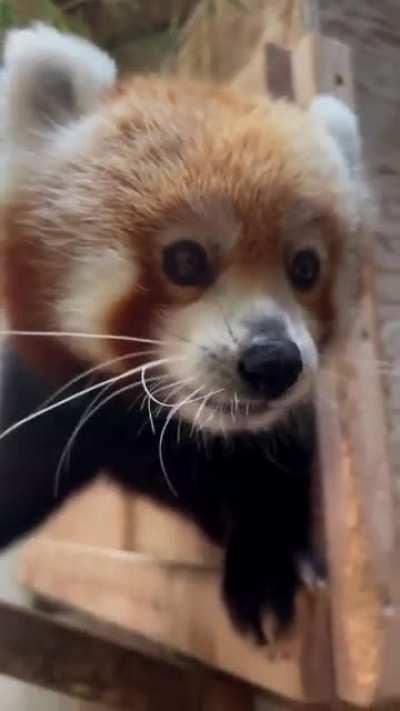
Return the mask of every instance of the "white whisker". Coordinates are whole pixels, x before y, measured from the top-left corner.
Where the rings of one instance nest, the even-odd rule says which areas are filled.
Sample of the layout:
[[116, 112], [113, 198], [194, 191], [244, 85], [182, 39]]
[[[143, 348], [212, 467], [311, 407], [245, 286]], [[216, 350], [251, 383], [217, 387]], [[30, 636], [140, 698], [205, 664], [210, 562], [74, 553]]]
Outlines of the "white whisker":
[[151, 400], [148, 396], [147, 399], [147, 408], [150, 425], [152, 433], [154, 436], [156, 434], [156, 430], [152, 412], [151, 409]]
[[91, 339], [120, 341], [142, 343], [157, 345], [166, 345], [166, 341], [128, 336], [117, 334], [104, 334], [79, 332], [57, 331], [43, 331], [15, 330], [8, 329], [4, 330], [0, 330], [0, 336], [38, 337], [42, 337], [59, 338], [63, 337], [68, 338], [74, 338]]
[[95, 373], [108, 368], [108, 367], [125, 360], [145, 355], [154, 355], [159, 351], [153, 350], [149, 350], [126, 354], [103, 362], [93, 367], [86, 370], [73, 378], [63, 385], [55, 392], [40, 406], [41, 408], [45, 407], [71, 387], [84, 378]]
[[175, 497], [178, 497], [178, 493], [172, 484], [168, 475], [163, 455], [163, 443], [166, 431], [171, 420], [181, 407], [190, 402], [195, 402], [194, 396], [205, 388], [201, 386], [190, 394], [188, 397], [181, 401], [171, 409], [166, 419], [160, 435], [158, 451], [160, 464], [163, 474], [168, 486]]
[[[158, 387], [154, 390], [150, 390], [153, 400], [155, 395], [161, 392], [169, 389], [178, 386], [178, 388], [173, 390], [168, 396], [169, 397], [173, 396], [177, 391], [179, 389], [185, 385], [189, 383], [194, 381], [196, 379], [193, 377], [185, 380], [179, 381], [175, 381], [164, 386]], [[156, 403], [161, 405], [161, 402], [156, 401]], [[145, 381], [149, 383], [149, 380]], [[167, 406], [170, 403], [166, 403]]]
[[[218, 406], [213, 408], [211, 413], [204, 423], [204, 426], [211, 422], [219, 411], [219, 407]], [[224, 391], [224, 388], [221, 389], [215, 392], [217, 392], [219, 393]], [[215, 394], [213, 393], [206, 397], [208, 401], [212, 394]]]
[[[150, 399], [159, 406], [168, 408], [173, 407], [173, 404], [166, 402], [161, 401], [155, 397], [153, 392], [147, 387], [146, 380], [146, 368], [144, 368], [141, 374], [141, 378], [143, 387], [149, 399]], [[181, 381], [181, 383], [190, 382], [195, 378], [190, 378], [185, 381]], [[171, 386], [172, 387], [176, 384], [176, 380]], [[185, 359], [184, 355], [182, 358]]]
[[[56, 472], [55, 479], [55, 487], [54, 494], [57, 498], [62, 468], [65, 460], [74, 442], [82, 428], [95, 413], [109, 401], [118, 395], [141, 384], [141, 381], [136, 381], [112, 393], [103, 399], [94, 406], [93, 401], [89, 406], [77, 424], [68, 440], [66, 445], [61, 455]], [[129, 375], [133, 375], [141, 371], [142, 366], [139, 366], [131, 371]], [[156, 367], [159, 363], [155, 361], [152, 367]], [[100, 394], [100, 398], [104, 393], [104, 388]], [[115, 384], [113, 382], [107, 386]], [[98, 395], [95, 400], [99, 399]]]
[[179, 410], [186, 404], [193, 403], [203, 399], [207, 399], [217, 393], [221, 392], [221, 389], [208, 393], [206, 396], [202, 395], [198, 397], [194, 397], [206, 386], [201, 386], [188, 396], [188, 397], [181, 401], [171, 409], [167, 417], [161, 432], [159, 442], [159, 459], [161, 468], [166, 481], [172, 493], [177, 497], [178, 495], [169, 477], [167, 472], [163, 455], [163, 440], [169, 424], [172, 419]]
[[[75, 429], [67, 443], [66, 447], [63, 452], [59, 461], [55, 476], [54, 491], [54, 497], [57, 498], [59, 489], [61, 474], [62, 467], [64, 462], [66, 449], [71, 445], [71, 441], [76, 437], [80, 429], [85, 423], [87, 420], [85, 422], [81, 423], [80, 427]], [[97, 410], [104, 405], [110, 400], [115, 397], [132, 388], [132, 383], [123, 387], [112, 393], [103, 400], [97, 404], [97, 405], [89, 414], [87, 419], [95, 414]]]
[[[147, 396], [146, 391], [144, 397], [146, 401], [147, 399], [147, 407], [149, 420], [152, 433], [154, 436], [156, 433], [156, 429], [152, 412], [151, 407], [151, 401], [150, 397]], [[169, 375], [168, 374], [162, 379], [168, 379]], [[150, 382], [153, 380], [149, 377], [148, 382]], [[166, 387], [170, 387], [170, 385], [168, 386], [163, 386]], [[156, 413], [157, 417], [159, 413]], [[160, 382], [160, 380], [157, 381]]]
[[[134, 398], [127, 411], [129, 411], [134, 408], [139, 399], [141, 399], [140, 410], [143, 410], [145, 405], [147, 401], [147, 394], [143, 393]], [[169, 374], [165, 374], [160, 376], [155, 376], [148, 379], [148, 382], [157, 383], [164, 382], [165, 380], [170, 378]]]
[[[125, 372], [124, 373], [102, 381], [86, 388], [44, 408], [25, 417], [15, 423], [9, 427], [0, 434], [0, 441], [8, 435], [25, 424], [45, 414], [79, 398], [110, 383], [117, 382], [132, 375], [137, 370], [133, 369]], [[175, 359], [173, 358], [163, 358], [156, 361], [151, 365], [160, 365]]]
[[[190, 434], [191, 436], [192, 432], [196, 426], [196, 424], [200, 418], [202, 412], [210, 398], [214, 395], [218, 393], [222, 392], [223, 389], [219, 389], [219, 390], [211, 392], [207, 395], [205, 396], [203, 401], [200, 405], [197, 412], [193, 422], [192, 429]], [[205, 421], [208, 422], [208, 419]]]
[[[104, 397], [108, 390], [114, 386], [114, 382], [112, 382], [102, 388], [100, 392], [94, 398], [85, 410], [79, 420], [78, 423], [69, 439], [61, 457], [65, 460], [66, 466], [70, 467], [70, 458], [74, 441], [80, 430], [91, 415], [93, 409], [99, 400]], [[132, 388], [141, 383], [138, 381], [131, 384]], [[156, 375], [154, 378], [150, 378], [149, 380], [158, 379]]]
[[213, 420], [217, 412], [216, 407], [207, 418], [204, 423], [204, 425], [206, 425]]
[[[150, 423], [152, 430], [153, 434], [157, 433], [156, 432], [151, 406], [152, 401], [156, 403], [160, 406], [156, 412], [156, 416], [158, 417], [161, 411], [162, 407], [171, 407], [170, 403], [163, 403], [156, 398], [155, 394], [168, 389], [177, 385], [177, 381], [170, 383], [165, 386], [158, 387], [155, 391], [151, 391], [147, 386], [147, 384], [144, 371], [142, 371], [142, 384], [146, 394], [147, 394], [147, 406]], [[173, 397], [179, 390], [185, 384], [194, 380], [194, 378], [190, 378], [183, 381], [178, 381], [178, 387], [170, 393], [169, 397]]]

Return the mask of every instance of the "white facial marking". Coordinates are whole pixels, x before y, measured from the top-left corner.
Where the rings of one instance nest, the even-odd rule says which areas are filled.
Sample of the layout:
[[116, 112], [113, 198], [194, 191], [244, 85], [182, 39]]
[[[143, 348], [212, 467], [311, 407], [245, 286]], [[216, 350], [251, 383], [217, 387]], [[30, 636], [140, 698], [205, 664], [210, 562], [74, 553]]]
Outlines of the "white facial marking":
[[[185, 403], [178, 414], [191, 423], [196, 421], [196, 426], [212, 431], [254, 430], [271, 427], [285, 416], [290, 409], [310, 393], [318, 366], [318, 356], [317, 349], [301, 311], [295, 302], [280, 304], [271, 298], [255, 296], [232, 286], [223, 293], [216, 291], [198, 302], [166, 315], [157, 335], [168, 342], [162, 354], [167, 357], [177, 354], [183, 358], [176, 373], [172, 360], [168, 369], [172, 378], [189, 380], [191, 389], [202, 387], [205, 399], [211, 393], [216, 392], [205, 402]], [[257, 393], [251, 393], [240, 377], [238, 365], [242, 351], [257, 340], [257, 328], [260, 323], [260, 338], [268, 337], [268, 331], [262, 332], [262, 324], [271, 320], [281, 325], [286, 337], [292, 340], [300, 350], [303, 364], [303, 370], [298, 382], [279, 398], [267, 402], [257, 397]], [[188, 395], [184, 391], [181, 400]]]
[[[76, 258], [73, 269], [68, 271], [66, 279], [60, 287], [61, 298], [57, 303], [57, 326], [66, 332], [105, 333], [106, 317], [112, 307], [117, 304], [133, 289], [138, 286], [139, 272], [132, 255], [127, 253], [121, 246], [116, 245], [115, 248], [104, 249], [95, 254], [91, 253], [87, 255], [83, 254]], [[73, 346], [75, 350], [80, 356], [89, 357], [98, 363], [112, 356], [107, 350], [107, 345], [105, 341], [93, 339], [75, 339]], [[71, 346], [71, 339], [67, 339], [67, 345]]]

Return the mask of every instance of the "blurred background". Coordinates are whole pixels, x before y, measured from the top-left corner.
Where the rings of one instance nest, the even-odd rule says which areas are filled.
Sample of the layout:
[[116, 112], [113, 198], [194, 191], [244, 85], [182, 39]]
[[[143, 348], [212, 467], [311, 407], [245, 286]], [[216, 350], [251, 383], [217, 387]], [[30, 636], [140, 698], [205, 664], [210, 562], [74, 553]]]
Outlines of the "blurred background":
[[[10, 27], [25, 25], [35, 20], [48, 22], [63, 30], [74, 32], [91, 39], [109, 52], [116, 60], [122, 72], [159, 72], [213, 79], [218, 82], [229, 81], [251, 62], [257, 50], [269, 37], [280, 38], [280, 43], [290, 46], [296, 33], [296, 14], [299, 4], [294, 0], [0, 0], [0, 39]], [[380, 321], [383, 356], [398, 369], [400, 346], [400, 278], [400, 241], [398, 237], [400, 214], [400, 144], [398, 128], [400, 104], [399, 59], [400, 35], [400, 0], [383, 0], [379, 3], [369, 0], [316, 0], [321, 11], [324, 31], [345, 41], [354, 51], [355, 87], [363, 132], [366, 139], [366, 156], [373, 185], [382, 214], [378, 235], [376, 256], [377, 278], [377, 304]], [[1, 711], [89, 711], [89, 707], [0, 678]], [[390, 435], [394, 462], [397, 466], [400, 492], [400, 386], [394, 387], [393, 380], [387, 382], [387, 396], [391, 406]], [[0, 595], [16, 599], [23, 593], [14, 583], [16, 560], [15, 551], [0, 558]], [[269, 699], [266, 708], [277, 708], [276, 703]]]
[[[42, 21], [52, 24], [61, 30], [75, 33], [94, 41], [113, 56], [122, 72], [157, 72], [211, 78], [219, 82], [231, 79], [251, 58], [255, 49], [265, 39], [266, 15], [268, 10], [268, 25], [274, 33], [277, 25], [284, 27], [288, 13], [293, 13], [295, 3], [278, 0], [0, 0], [0, 38], [11, 28], [24, 26], [34, 21]], [[98, 705], [85, 704], [8, 679], [0, 677], [1, 711], [107, 711]], [[12, 600], [29, 602], [21, 589], [15, 582], [17, 575], [18, 549], [0, 557], [0, 595]], [[232, 53], [232, 37], [235, 37], [235, 51]]]
[[[0, 32], [5, 33], [10, 27], [24, 25], [35, 20], [46, 21], [63, 30], [74, 32], [91, 39], [111, 53], [123, 71], [172, 71], [200, 76], [211, 76], [219, 81], [229, 78], [244, 62], [265, 31], [264, 15], [268, 10], [269, 23], [273, 22], [273, 9], [276, 5], [276, 22], [284, 22], [287, 14], [293, 10], [295, 3], [276, 0], [0, 0]], [[232, 53], [231, 36], [235, 36], [235, 51]]]

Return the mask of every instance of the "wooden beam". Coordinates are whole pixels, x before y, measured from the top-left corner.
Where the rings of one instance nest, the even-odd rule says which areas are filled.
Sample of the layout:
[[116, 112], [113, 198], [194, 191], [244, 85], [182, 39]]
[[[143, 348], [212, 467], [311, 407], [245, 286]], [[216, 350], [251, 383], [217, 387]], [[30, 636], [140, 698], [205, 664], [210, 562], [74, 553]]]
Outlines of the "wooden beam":
[[[23, 608], [0, 602], [0, 673], [71, 696], [102, 704], [108, 708], [113, 708], [140, 711], [218, 711], [251, 711], [253, 693], [252, 689], [236, 681], [174, 655], [137, 637], [130, 636], [128, 645], [101, 637], [98, 627], [94, 632], [88, 624], [82, 629]], [[216, 705], [218, 697], [222, 705]], [[108, 636], [113, 637], [112, 633], [108, 629]]]
[[[380, 356], [396, 373], [391, 377], [387, 377], [387, 399], [389, 406], [389, 429], [393, 475], [400, 481], [400, 380], [397, 375], [399, 366], [400, 342], [400, 242], [399, 238], [400, 210], [400, 146], [398, 124], [400, 112], [400, 84], [399, 79], [400, 53], [400, 3], [396, 0], [370, 0], [354, 2], [347, 0], [320, 0], [321, 25], [324, 34], [338, 38], [352, 49], [357, 108], [360, 120], [369, 175], [373, 189], [375, 203], [379, 208], [379, 226], [375, 237], [374, 262], [376, 269], [376, 286], [378, 315], [380, 320]], [[400, 516], [397, 516], [398, 536], [400, 532]]]
[[27, 610], [2, 603], [0, 609], [1, 642], [0, 649], [0, 672], [20, 680], [73, 696], [103, 703], [116, 708], [146, 710], [148, 698], [159, 701], [161, 709], [163, 700], [174, 698], [184, 706], [189, 702], [189, 708], [193, 708], [193, 692], [190, 687], [196, 680], [188, 667], [173, 664], [165, 658], [158, 657], [143, 645], [143, 649], [126, 648], [88, 633]]
[[[389, 608], [393, 619], [398, 599], [398, 584], [394, 508], [395, 495], [387, 437], [387, 417], [379, 371], [375, 366], [379, 349], [371, 272], [367, 265], [364, 276], [363, 295], [354, 327], [346, 350], [344, 367], [338, 369], [347, 378], [343, 400], [336, 394], [336, 412], [328, 414], [323, 393], [319, 403], [319, 420], [321, 436], [321, 454], [331, 591], [332, 617], [337, 692], [340, 698], [353, 703], [367, 705], [400, 692], [400, 676], [395, 683], [393, 673], [389, 685], [383, 681], [390, 659], [388, 653], [389, 627]], [[354, 105], [354, 93], [350, 50], [339, 41], [312, 36], [303, 38], [293, 56], [295, 96], [299, 104], [306, 106], [317, 93], [334, 94], [350, 105]], [[332, 385], [320, 388], [332, 394]], [[365, 256], [370, 261], [369, 251]]]
[[20, 581], [38, 594], [91, 614], [94, 618], [118, 626], [118, 638], [129, 640], [130, 634], [137, 634], [191, 658], [197, 659], [208, 666], [233, 675], [255, 686], [269, 690], [298, 701], [325, 701], [331, 698], [330, 678], [326, 679], [326, 669], [330, 669], [330, 653], [327, 629], [326, 599], [316, 600], [306, 594], [301, 601], [303, 612], [295, 640], [288, 641], [288, 658], [278, 657], [272, 660], [268, 650], [259, 649], [236, 633], [228, 619], [220, 598], [219, 574], [215, 569], [191, 564], [182, 564], [172, 561], [160, 561], [145, 555], [112, 551], [69, 544], [38, 538], [25, 547], [20, 576]]
[[324, 93], [336, 96], [351, 106], [354, 101], [353, 83], [351, 65], [351, 54], [349, 49], [336, 39], [328, 39], [319, 35], [311, 34], [303, 37], [292, 52], [292, 64], [294, 91], [295, 99], [300, 106], [307, 107], [317, 93]]
[[[389, 465], [386, 437], [385, 412], [380, 381], [372, 366], [378, 352], [370, 284], [365, 292], [360, 319], [348, 355], [357, 367], [351, 369], [348, 399], [328, 414], [321, 397], [321, 450], [324, 466], [324, 492], [327, 516], [328, 549], [333, 595], [333, 622], [337, 684], [341, 698], [364, 705], [400, 694], [398, 667], [400, 595], [396, 553], [393, 501], [393, 481]], [[329, 678], [330, 658], [316, 631], [326, 625], [326, 600], [313, 602], [312, 622], [306, 617], [306, 631], [302, 639], [302, 654], [290, 662], [269, 663], [230, 632], [218, 599], [215, 572], [160, 566], [154, 562], [143, 567], [137, 559], [114, 558], [113, 564], [104, 552], [56, 546], [51, 553], [44, 540], [27, 554], [24, 580], [34, 589], [69, 602], [133, 630], [161, 639], [175, 648], [250, 679], [255, 683], [295, 698], [311, 700], [309, 693], [322, 700], [326, 699], [329, 682], [320, 684], [321, 663]], [[341, 43], [307, 35], [294, 53], [292, 90], [300, 104], [306, 106], [317, 91], [329, 91], [352, 103], [353, 91], [349, 51]], [[265, 54], [258, 50], [237, 79], [237, 85], [250, 91], [264, 91], [266, 80]], [[318, 24], [317, 3], [304, 1], [296, 4], [297, 27], [304, 26], [314, 31]], [[304, 666], [304, 649], [312, 649], [312, 653]], [[316, 624], [315, 604], [319, 605], [320, 615]], [[342, 6], [346, 0], [323, 5]], [[310, 633], [316, 643], [310, 644]]]
[[[127, 498], [120, 488], [108, 481], [100, 479], [77, 496], [70, 499], [57, 514], [53, 515], [43, 528], [46, 536], [58, 541], [66, 541], [119, 550], [125, 548], [129, 534], [127, 530], [128, 506]], [[108, 525], [103, 525], [106, 520]]]

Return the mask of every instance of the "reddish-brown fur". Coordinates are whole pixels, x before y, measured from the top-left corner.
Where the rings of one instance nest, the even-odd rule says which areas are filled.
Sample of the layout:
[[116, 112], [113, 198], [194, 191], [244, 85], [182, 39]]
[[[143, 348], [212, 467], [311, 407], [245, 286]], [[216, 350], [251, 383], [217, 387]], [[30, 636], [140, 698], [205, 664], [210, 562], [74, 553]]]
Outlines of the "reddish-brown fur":
[[[265, 100], [244, 98], [230, 90], [191, 82], [135, 78], [118, 86], [105, 102], [102, 110], [109, 124], [100, 128], [91, 153], [85, 149], [69, 160], [56, 161], [48, 176], [39, 176], [36, 186], [20, 190], [5, 212], [4, 264], [5, 268], [5, 300], [12, 327], [18, 329], [48, 330], [55, 327], [52, 301], [59, 288], [60, 275], [70, 268], [71, 253], [88, 248], [85, 231], [88, 223], [94, 248], [120, 241], [130, 251], [140, 270], [140, 290], [136, 286], [104, 316], [103, 331], [146, 337], [161, 309], [198, 298], [198, 289], [180, 290], [170, 286], [159, 268], [157, 236], [161, 230], [207, 208], [207, 201], [230, 205], [240, 228], [239, 240], [227, 252], [222, 245], [218, 255], [219, 269], [234, 265], [240, 278], [254, 284], [258, 274], [267, 275], [283, 269], [285, 237], [295, 242], [310, 220], [319, 220], [328, 256], [329, 269], [322, 283], [315, 291], [300, 298], [320, 325], [319, 339], [326, 338], [334, 318], [332, 289], [346, 232], [337, 209], [335, 185], [326, 183], [321, 187], [318, 171], [300, 163], [293, 146], [302, 134], [306, 142], [313, 132], [308, 116], [294, 107]], [[64, 346], [54, 341], [27, 339], [24, 346], [36, 360], [51, 363], [58, 369], [69, 369], [75, 360]], [[62, 196], [70, 196], [75, 208], [66, 207], [61, 200], [52, 205], [48, 187]], [[56, 246], [62, 241], [69, 245], [62, 256]], [[112, 347], [120, 352], [127, 346], [119, 342]], [[51, 208], [44, 218], [43, 205]]]

